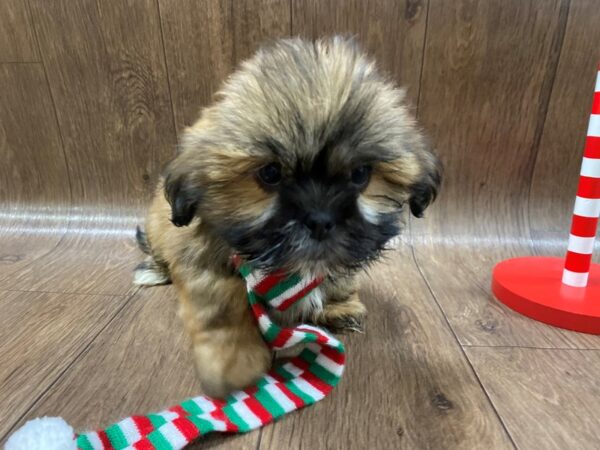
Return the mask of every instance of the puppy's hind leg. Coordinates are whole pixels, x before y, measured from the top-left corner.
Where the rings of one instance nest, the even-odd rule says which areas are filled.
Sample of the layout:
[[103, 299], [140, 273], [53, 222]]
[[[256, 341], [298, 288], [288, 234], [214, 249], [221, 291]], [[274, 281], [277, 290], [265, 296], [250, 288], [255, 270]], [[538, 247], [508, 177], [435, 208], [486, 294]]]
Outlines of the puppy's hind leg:
[[146, 234], [144, 230], [139, 226], [137, 226], [136, 229], [136, 233], [135, 238], [139, 248], [142, 252], [148, 255], [152, 255], [152, 250]]
[[171, 283], [168, 267], [163, 263], [159, 261], [153, 256], [151, 247], [148, 241], [146, 234], [142, 231], [140, 227], [137, 227], [136, 232], [136, 240], [140, 249], [149, 256], [134, 269], [134, 278], [133, 282], [135, 285], [150, 286], [165, 284]]
[[149, 256], [135, 268], [133, 282], [135, 285], [152, 286], [172, 283], [167, 268], [156, 262], [152, 256]]

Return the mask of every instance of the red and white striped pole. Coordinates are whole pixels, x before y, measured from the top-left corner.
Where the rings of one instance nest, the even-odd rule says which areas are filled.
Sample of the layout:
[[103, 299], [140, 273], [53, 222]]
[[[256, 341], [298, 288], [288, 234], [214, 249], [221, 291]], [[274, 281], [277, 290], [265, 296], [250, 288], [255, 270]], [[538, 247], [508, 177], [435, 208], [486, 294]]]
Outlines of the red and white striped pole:
[[567, 285], [577, 287], [587, 287], [595, 238], [600, 210], [600, 66], [599, 66], [596, 80], [594, 96], [588, 130], [575, 205], [565, 264], [562, 277], [562, 282]]
[[581, 169], [566, 257], [549, 257], [533, 256], [513, 258], [500, 262], [495, 266], [492, 276], [492, 290], [498, 300], [521, 314], [552, 325], [572, 330], [600, 335], [600, 264], [592, 264], [592, 256], [600, 211], [600, 64], [597, 69], [594, 97]]

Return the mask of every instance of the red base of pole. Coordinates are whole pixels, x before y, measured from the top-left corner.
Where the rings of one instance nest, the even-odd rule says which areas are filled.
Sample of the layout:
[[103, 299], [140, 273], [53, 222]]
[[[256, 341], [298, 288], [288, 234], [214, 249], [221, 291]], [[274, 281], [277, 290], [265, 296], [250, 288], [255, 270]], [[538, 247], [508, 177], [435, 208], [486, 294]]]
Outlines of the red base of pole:
[[588, 280], [588, 286], [584, 288], [571, 287], [561, 283], [564, 262], [564, 258], [552, 257], [523, 257], [506, 260], [496, 265], [492, 277], [492, 290], [495, 296], [503, 303], [512, 309], [526, 316], [551, 325], [575, 331], [593, 334], [600, 334], [600, 264], [592, 264]]

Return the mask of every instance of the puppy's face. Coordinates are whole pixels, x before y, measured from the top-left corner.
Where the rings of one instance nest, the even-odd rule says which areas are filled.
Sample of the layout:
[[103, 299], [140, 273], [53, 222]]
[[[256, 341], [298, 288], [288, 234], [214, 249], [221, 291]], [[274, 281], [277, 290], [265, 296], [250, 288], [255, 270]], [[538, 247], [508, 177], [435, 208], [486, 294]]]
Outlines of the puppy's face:
[[302, 272], [335, 273], [357, 269], [378, 257], [388, 241], [399, 233], [401, 210], [406, 203], [418, 217], [435, 197], [440, 179], [438, 161], [425, 147], [422, 137], [403, 105], [403, 94], [381, 78], [370, 61], [365, 58], [351, 42], [336, 38], [314, 44], [298, 40], [281, 41], [272, 48], [261, 51], [229, 79], [215, 104], [204, 111], [201, 119], [183, 137], [183, 150], [167, 169], [165, 191], [172, 208], [172, 222], [178, 226], [187, 225], [198, 215], [210, 231], [225, 240], [233, 250], [254, 263], [268, 269], [283, 268]]

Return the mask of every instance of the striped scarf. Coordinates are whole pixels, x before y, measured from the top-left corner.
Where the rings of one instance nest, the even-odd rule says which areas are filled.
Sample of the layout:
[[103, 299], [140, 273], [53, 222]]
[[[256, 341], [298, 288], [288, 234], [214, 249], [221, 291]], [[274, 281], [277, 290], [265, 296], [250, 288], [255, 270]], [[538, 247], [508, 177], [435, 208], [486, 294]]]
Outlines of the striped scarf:
[[322, 329], [304, 324], [291, 328], [280, 327], [271, 320], [267, 311], [271, 309], [284, 310], [304, 298], [321, 283], [322, 279], [307, 279], [279, 272], [268, 274], [252, 269], [247, 265], [241, 265], [238, 270], [246, 282], [249, 303], [262, 335], [268, 346], [275, 351], [302, 344], [303, 348], [299, 355], [286, 361], [277, 361], [274, 367], [254, 385], [246, 389], [234, 392], [224, 399], [215, 399], [204, 396], [194, 397], [159, 413], [125, 418], [103, 430], [77, 435], [77, 447], [81, 450], [175, 450], [182, 449], [201, 436], [213, 432], [233, 432], [244, 433], [258, 428], [278, 419], [287, 413], [315, 403], [325, 397], [338, 383], [344, 368], [345, 353], [342, 343]]

